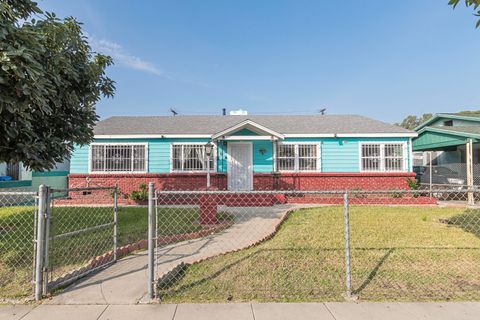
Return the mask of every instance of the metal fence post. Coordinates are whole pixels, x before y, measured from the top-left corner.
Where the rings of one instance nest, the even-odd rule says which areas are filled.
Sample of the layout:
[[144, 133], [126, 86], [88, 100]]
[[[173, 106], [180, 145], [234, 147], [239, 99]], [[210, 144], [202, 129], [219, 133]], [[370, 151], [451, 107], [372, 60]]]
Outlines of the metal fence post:
[[155, 297], [154, 272], [154, 262], [155, 258], [154, 254], [155, 246], [155, 224], [155, 210], [154, 206], [155, 202], [154, 196], [155, 197], [154, 183], [150, 181], [148, 192], [148, 293], [151, 300]]
[[114, 212], [113, 237], [113, 261], [117, 261], [117, 256], [118, 236], [118, 186], [116, 183], [113, 195], [114, 197]]
[[45, 243], [44, 239], [45, 235], [45, 220], [47, 205], [47, 189], [45, 185], [40, 185], [38, 193], [38, 214], [37, 223], [36, 252], [35, 275], [35, 300], [39, 301], [42, 297], [43, 287], [43, 276], [44, 254], [44, 247]]
[[44, 254], [43, 277], [43, 294], [45, 295], [48, 293], [49, 271], [48, 272], [49, 264], [49, 254], [50, 226], [51, 222], [52, 208], [51, 204], [52, 200], [50, 189], [51, 188], [47, 187], [45, 189], [46, 196], [45, 197], [46, 201], [45, 218], [45, 229], [44, 242], [45, 240], [44, 249]]
[[345, 249], [346, 271], [346, 295], [347, 299], [352, 297], [351, 284], [351, 280], [350, 257], [350, 241], [349, 218], [349, 211], [348, 192], [345, 192], [344, 197], [344, 223]]

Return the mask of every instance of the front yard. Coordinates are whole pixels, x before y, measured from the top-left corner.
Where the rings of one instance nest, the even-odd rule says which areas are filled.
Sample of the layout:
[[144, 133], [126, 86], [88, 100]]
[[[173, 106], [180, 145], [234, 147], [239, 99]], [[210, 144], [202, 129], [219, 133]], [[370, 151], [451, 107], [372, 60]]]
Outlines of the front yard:
[[[352, 281], [353, 293], [365, 300], [480, 300], [480, 211], [455, 208], [364, 206], [352, 206], [350, 210]], [[272, 239], [252, 248], [214, 258], [185, 268], [175, 283], [158, 289], [161, 299], [166, 302], [282, 301], [342, 301], [345, 290], [345, 267], [343, 209], [340, 205], [295, 211]]]
[[[0, 207], [0, 298], [18, 298], [27, 296], [32, 293], [32, 288], [34, 245], [34, 208], [30, 206]], [[59, 276], [65, 272], [70, 271], [86, 263], [94, 257], [109, 251], [113, 249], [113, 227], [109, 226], [103, 229], [71, 236], [61, 239], [51, 241], [49, 253], [49, 267], [53, 276]], [[57, 235], [111, 222], [113, 221], [113, 207], [53, 207], [50, 235]], [[120, 207], [118, 214], [118, 247], [141, 240], [147, 239], [148, 221], [147, 207]], [[202, 228], [198, 223], [198, 209], [181, 209], [169, 208], [159, 210], [159, 233], [166, 235], [195, 232]], [[219, 213], [221, 220], [231, 219], [231, 217], [223, 213]]]

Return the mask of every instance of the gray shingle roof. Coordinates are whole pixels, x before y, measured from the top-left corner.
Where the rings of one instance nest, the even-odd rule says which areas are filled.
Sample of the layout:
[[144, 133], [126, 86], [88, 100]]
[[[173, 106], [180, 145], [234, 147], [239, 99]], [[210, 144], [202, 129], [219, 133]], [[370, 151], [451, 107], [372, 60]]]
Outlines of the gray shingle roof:
[[199, 116], [179, 115], [177, 116], [114, 116], [98, 122], [95, 128], [95, 135], [128, 135], [151, 134], [215, 134], [248, 119], [282, 134], [346, 134], [403, 133], [407, 134], [415, 132], [380, 121], [357, 115], [243, 115], [225, 116], [219, 115]]

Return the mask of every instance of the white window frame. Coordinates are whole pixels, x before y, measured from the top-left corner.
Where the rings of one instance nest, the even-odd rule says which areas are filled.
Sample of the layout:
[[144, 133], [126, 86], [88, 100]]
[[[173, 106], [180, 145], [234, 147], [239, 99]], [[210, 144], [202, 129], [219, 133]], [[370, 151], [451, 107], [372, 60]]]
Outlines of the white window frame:
[[[406, 141], [365, 141], [359, 143], [359, 166], [360, 172], [381, 172], [379, 173], [385, 172], [389, 173], [390, 172], [394, 173], [399, 172], [409, 172], [409, 149], [408, 145]], [[390, 145], [388, 144], [402, 145], [403, 159], [403, 165], [401, 170], [386, 170], [385, 163], [386, 158], [385, 157], [385, 145]], [[380, 145], [380, 170], [363, 170], [363, 163], [362, 150], [364, 145]]]
[[[295, 142], [282, 142], [274, 143], [274, 171], [279, 172], [302, 172], [308, 173], [317, 172], [321, 172], [321, 142]], [[300, 145], [314, 145], [317, 147], [316, 170], [299, 170], [299, 157], [298, 146]], [[295, 145], [294, 156], [295, 154], [294, 163], [294, 170], [280, 170], [278, 167], [278, 152], [277, 148], [281, 145]]]
[[[149, 158], [149, 154], [148, 143], [142, 142], [117, 142], [113, 143], [112, 141], [107, 143], [92, 143], [89, 145], [88, 166], [88, 172], [92, 174], [126, 174], [124, 173], [131, 174], [140, 174], [148, 172]], [[124, 146], [125, 145], [135, 146], [137, 145], [141, 146], [145, 146], [145, 170], [139, 171], [92, 171], [92, 146], [120, 146], [120, 145]]]
[[[206, 168], [205, 170], [174, 170], [173, 167], [173, 146], [184, 145], [205, 145], [209, 142], [174, 142], [170, 144], [170, 172], [173, 173], [205, 173], [207, 172]], [[213, 159], [213, 168], [209, 171], [212, 172], [217, 172], [217, 144], [214, 142], [212, 142], [213, 146], [211, 158]]]

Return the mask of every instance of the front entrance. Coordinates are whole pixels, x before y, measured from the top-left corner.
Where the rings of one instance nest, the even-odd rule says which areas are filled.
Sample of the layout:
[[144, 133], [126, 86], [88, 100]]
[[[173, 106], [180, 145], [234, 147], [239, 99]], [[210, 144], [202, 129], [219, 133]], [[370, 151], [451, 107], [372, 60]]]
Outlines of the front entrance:
[[252, 144], [249, 142], [228, 142], [228, 189], [236, 191], [248, 191], [253, 189], [253, 163]]

